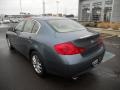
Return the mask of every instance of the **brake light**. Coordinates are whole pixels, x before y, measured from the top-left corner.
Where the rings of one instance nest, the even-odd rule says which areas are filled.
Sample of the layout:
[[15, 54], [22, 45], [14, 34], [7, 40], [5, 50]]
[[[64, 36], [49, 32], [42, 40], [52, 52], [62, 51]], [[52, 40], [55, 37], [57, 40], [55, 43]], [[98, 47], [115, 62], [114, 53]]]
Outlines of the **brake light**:
[[55, 49], [58, 54], [64, 55], [68, 55], [81, 54], [85, 52], [85, 48], [78, 47], [73, 44], [74, 43], [68, 42], [66, 43], [58, 44], [54, 46]]

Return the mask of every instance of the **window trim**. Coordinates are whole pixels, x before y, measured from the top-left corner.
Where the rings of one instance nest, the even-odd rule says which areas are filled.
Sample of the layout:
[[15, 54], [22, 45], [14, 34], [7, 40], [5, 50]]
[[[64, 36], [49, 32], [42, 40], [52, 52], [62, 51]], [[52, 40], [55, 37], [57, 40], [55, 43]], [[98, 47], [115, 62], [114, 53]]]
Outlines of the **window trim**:
[[[33, 26], [31, 32], [26, 32], [29, 33], [34, 34], [38, 34], [39, 31], [42, 25], [40, 24], [41, 23], [34, 19], [26, 19], [21, 21], [22, 23], [24, 20], [24, 26], [23, 24], [22, 31], [20, 32], [24, 32], [24, 28], [26, 24], [27, 21], [30, 20], [34, 22], [32, 23], [36, 22], [38, 25], [39, 26], [37, 31], [34, 33], [32, 33], [33, 28], [35, 24]], [[16, 29], [16, 27], [19, 23], [15, 26]]]
[[[37, 20], [33, 19], [31, 20], [37, 23], [38, 23], [39, 28], [38, 29], [35, 33], [32, 34], [38, 34], [39, 31], [41, 27], [40, 21], [39, 23]], [[31, 34], [33, 29], [32, 27]], [[35, 24], [34, 23], [34, 25], [35, 25]], [[33, 27], [34, 27], [34, 26], [33, 25]]]

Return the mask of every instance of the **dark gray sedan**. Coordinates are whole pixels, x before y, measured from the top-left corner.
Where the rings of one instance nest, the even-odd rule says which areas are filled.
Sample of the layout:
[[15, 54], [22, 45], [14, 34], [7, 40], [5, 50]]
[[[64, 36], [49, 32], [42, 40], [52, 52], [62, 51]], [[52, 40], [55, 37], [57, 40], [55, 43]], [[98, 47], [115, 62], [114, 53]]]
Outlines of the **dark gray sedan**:
[[6, 34], [6, 38], [10, 49], [11, 51], [13, 49], [18, 51], [28, 58], [32, 63], [33, 67], [35, 71], [39, 76], [43, 76], [47, 73], [49, 73], [65, 77], [76, 77], [80, 75], [82, 73], [89, 70], [97, 65], [102, 61], [104, 54], [105, 50], [104, 45], [100, 36], [100, 34], [93, 31], [87, 29], [78, 23], [72, 20], [66, 18], [54, 17], [36, 17], [38, 18], [32, 17], [34, 18], [28, 18], [22, 21], [14, 28], [9, 28]]

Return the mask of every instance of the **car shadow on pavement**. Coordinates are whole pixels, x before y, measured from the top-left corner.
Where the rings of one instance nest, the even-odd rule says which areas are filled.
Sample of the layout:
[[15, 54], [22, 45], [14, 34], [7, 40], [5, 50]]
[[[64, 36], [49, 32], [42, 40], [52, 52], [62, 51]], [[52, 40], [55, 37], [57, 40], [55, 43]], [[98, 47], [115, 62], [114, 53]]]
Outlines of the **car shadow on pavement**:
[[[69, 86], [72, 87], [72, 86], [77, 85], [77, 84], [82, 86], [83, 85], [91, 86], [92, 84], [95, 84], [95, 83], [99, 79], [95, 75], [94, 73], [92, 73], [92, 71], [91, 72], [90, 71], [79, 76], [77, 80], [74, 80], [72, 78], [64, 78], [64, 77], [60, 77], [61, 76], [51, 75], [51, 74], [48, 74], [45, 78], [42, 78], [43, 79], [47, 82], [52, 83], [54, 85], [56, 84], [57, 81], [57, 85], [62, 85], [63, 83]], [[87, 85], [89, 83], [89, 85]], [[40, 78], [41, 79], [41, 78]], [[87, 81], [87, 82], [86, 82]]]

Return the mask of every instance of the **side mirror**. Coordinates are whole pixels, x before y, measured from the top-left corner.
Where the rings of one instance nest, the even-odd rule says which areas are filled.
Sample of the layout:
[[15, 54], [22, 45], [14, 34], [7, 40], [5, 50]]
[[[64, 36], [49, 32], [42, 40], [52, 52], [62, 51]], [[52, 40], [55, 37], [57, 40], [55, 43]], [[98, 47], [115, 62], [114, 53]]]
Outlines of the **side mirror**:
[[10, 31], [14, 32], [15, 31], [13, 27], [11, 27], [7, 30]]

